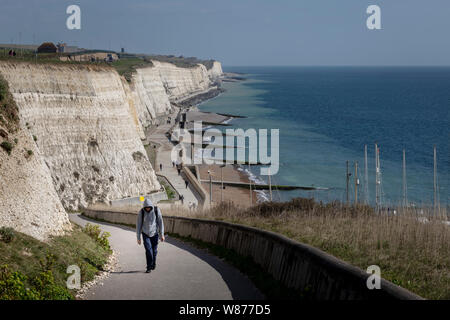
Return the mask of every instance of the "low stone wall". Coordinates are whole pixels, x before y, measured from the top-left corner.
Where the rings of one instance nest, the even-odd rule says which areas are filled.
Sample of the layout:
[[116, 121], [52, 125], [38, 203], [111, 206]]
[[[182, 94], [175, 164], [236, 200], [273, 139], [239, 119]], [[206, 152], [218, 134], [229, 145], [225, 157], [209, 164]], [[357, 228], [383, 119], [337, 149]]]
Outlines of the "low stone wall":
[[200, 182], [195, 176], [189, 168], [183, 167], [182, 172], [184, 173], [185, 177], [189, 182], [191, 185], [200, 196], [201, 198], [201, 204], [204, 208], [209, 205], [209, 193], [207, 193], [203, 187]]
[[[422, 298], [383, 279], [381, 281], [381, 289], [368, 290], [366, 283], [369, 274], [318, 249], [298, 242], [278, 234], [250, 227], [220, 221], [216, 221], [178, 217], [164, 216], [165, 231], [186, 237], [190, 237], [234, 250], [239, 254], [246, 257], [250, 257], [267, 272], [287, 287], [305, 291], [310, 299], [319, 300], [355, 300], [378, 299], [399, 299], [406, 300]], [[117, 223], [136, 224], [136, 214], [113, 212], [103, 212], [86, 210], [85, 215], [91, 217]]]
[[[125, 208], [137, 206], [142, 206], [142, 202], [140, 200], [141, 196], [136, 196], [138, 197], [133, 197], [114, 200], [110, 201], [110, 206], [116, 208]], [[164, 191], [159, 191], [157, 192], [145, 195], [142, 197], [149, 198], [150, 198], [152, 202], [156, 204], [157, 203], [162, 200], [167, 200], [167, 193]]]

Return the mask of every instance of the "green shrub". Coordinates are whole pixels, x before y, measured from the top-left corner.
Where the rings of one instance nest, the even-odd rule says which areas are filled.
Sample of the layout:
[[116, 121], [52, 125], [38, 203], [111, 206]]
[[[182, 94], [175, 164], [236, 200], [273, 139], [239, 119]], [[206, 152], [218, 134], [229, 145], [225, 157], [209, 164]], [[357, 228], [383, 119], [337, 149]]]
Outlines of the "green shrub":
[[0, 230], [0, 240], [6, 243], [10, 243], [14, 238], [15, 236], [15, 232], [13, 228], [7, 227], [1, 227]]
[[37, 137], [34, 135], [33, 136], [33, 140], [36, 141], [37, 141]]
[[0, 145], [8, 154], [9, 155], [10, 155], [12, 150], [13, 150], [14, 147], [12, 143], [8, 141], [3, 141]]
[[61, 285], [56, 284], [54, 275], [52, 269], [56, 258], [51, 254], [48, 253], [46, 257], [45, 261], [41, 261], [41, 271], [38, 275], [31, 279], [30, 279], [19, 271], [13, 272], [10, 271], [7, 265], [0, 266], [0, 300], [72, 300], [73, 297], [67, 288]]
[[40, 298], [39, 293], [35, 290], [26, 286], [27, 277], [19, 272], [18, 271], [14, 272], [9, 271], [7, 264], [2, 266], [0, 266], [0, 300], [36, 300]]
[[104, 232], [102, 233], [99, 226], [88, 223], [84, 228], [83, 231], [96, 241], [101, 247], [109, 251], [111, 251], [111, 250], [108, 238], [110, 237], [110, 233], [108, 232]]
[[52, 270], [48, 270], [46, 271], [42, 271], [32, 282], [37, 291], [40, 295], [40, 300], [72, 300], [73, 298], [68, 289], [55, 283], [55, 279]]
[[27, 152], [28, 156], [32, 156], [33, 155], [33, 151], [31, 150], [27, 150]]
[[[0, 300], [72, 300], [73, 298], [69, 291], [64, 287], [56, 284], [52, 270], [43, 271], [37, 276], [29, 281], [27, 277], [18, 271], [14, 272], [9, 271], [8, 266], [6, 265], [0, 267]], [[27, 285], [27, 282], [31, 283], [31, 286]]]

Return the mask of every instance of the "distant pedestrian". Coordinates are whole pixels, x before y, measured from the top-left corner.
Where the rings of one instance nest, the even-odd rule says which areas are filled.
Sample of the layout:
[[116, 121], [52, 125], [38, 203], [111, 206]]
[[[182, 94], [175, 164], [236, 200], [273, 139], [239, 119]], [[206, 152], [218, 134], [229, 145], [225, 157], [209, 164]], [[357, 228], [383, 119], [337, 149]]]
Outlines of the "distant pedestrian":
[[175, 163], [176, 162], [172, 161], [172, 166], [175, 167]]
[[161, 212], [159, 208], [153, 205], [150, 199], [145, 199], [143, 207], [138, 214], [136, 225], [137, 243], [141, 245], [141, 233], [143, 238], [146, 256], [146, 260], [147, 264], [146, 273], [149, 273], [156, 268], [156, 258], [157, 254], [158, 238], [165, 242], [163, 220]]
[[160, 171], [162, 171], [163, 167], [162, 163], [160, 163]]
[[180, 200], [183, 205], [184, 203], [184, 196], [180, 194], [179, 199]]
[[181, 173], [181, 167], [182, 166], [178, 165], [177, 166], [178, 175], [182, 174]]
[[190, 181], [186, 180], [185, 181], [186, 190], [188, 188], [189, 182]]

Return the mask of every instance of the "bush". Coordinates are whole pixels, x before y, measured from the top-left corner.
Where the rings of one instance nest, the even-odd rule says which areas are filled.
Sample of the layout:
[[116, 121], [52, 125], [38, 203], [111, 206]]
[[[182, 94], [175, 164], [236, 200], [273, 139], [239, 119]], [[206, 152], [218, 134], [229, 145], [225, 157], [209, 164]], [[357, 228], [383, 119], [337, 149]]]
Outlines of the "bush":
[[33, 140], [36, 141], [37, 141], [37, 137], [34, 135], [33, 136]]
[[67, 288], [55, 283], [55, 279], [51, 269], [54, 263], [54, 257], [50, 254], [48, 254], [45, 262], [41, 263], [42, 271], [37, 276], [29, 280], [27, 276], [18, 271], [14, 272], [10, 271], [7, 265], [0, 266], [0, 300], [72, 300], [73, 298]]
[[15, 232], [13, 228], [7, 227], [1, 227], [0, 230], [0, 240], [6, 243], [10, 243], [14, 238], [15, 236]]
[[25, 284], [27, 280], [27, 277], [19, 272], [18, 271], [14, 272], [9, 271], [7, 264], [0, 267], [0, 300], [35, 300], [39, 299], [39, 293], [33, 289], [27, 288]]
[[0, 145], [8, 154], [9, 155], [10, 155], [12, 150], [13, 150], [14, 147], [12, 143], [8, 141], [3, 141]]
[[110, 233], [108, 232], [104, 232], [102, 233], [99, 226], [88, 223], [84, 228], [83, 231], [96, 241], [101, 247], [108, 251], [112, 251], [111, 250], [108, 238], [110, 237]]
[[33, 155], [33, 151], [31, 150], [27, 150], [27, 152], [28, 156], [29, 156]]

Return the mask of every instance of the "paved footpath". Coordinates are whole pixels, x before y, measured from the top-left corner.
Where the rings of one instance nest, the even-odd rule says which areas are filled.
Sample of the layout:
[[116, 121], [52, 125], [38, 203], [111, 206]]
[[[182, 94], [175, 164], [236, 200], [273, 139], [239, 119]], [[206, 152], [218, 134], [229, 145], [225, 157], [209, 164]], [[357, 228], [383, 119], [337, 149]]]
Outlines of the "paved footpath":
[[[157, 152], [156, 161], [156, 168], [154, 168], [157, 173], [166, 177], [170, 182], [179, 194], [184, 195], [184, 204], [187, 208], [190, 203], [195, 203], [197, 206], [199, 202], [199, 197], [195, 191], [190, 185], [186, 188], [184, 176], [178, 174], [176, 167], [173, 167], [171, 157], [171, 153], [173, 146], [170, 142], [165, 134], [174, 124], [163, 124], [151, 130], [148, 135], [147, 141], [151, 141], [160, 144]], [[159, 164], [163, 165], [162, 171], [160, 170]], [[176, 118], [173, 114], [172, 118]]]
[[149, 274], [145, 274], [145, 257], [143, 245], [137, 245], [135, 231], [129, 227], [94, 221], [77, 214], [69, 214], [70, 220], [79, 225], [83, 226], [87, 223], [99, 225], [103, 231], [111, 233], [110, 244], [117, 253], [118, 263], [116, 270], [100, 283], [89, 289], [85, 295], [85, 299], [96, 299], [103, 300], [116, 299], [137, 300], [154, 299], [189, 300], [212, 299], [224, 300], [233, 299], [248, 299], [252, 300], [263, 299], [263, 295], [257, 290], [249, 279], [237, 270], [218, 258], [183, 242], [167, 236], [165, 241], [158, 244], [157, 267]]

